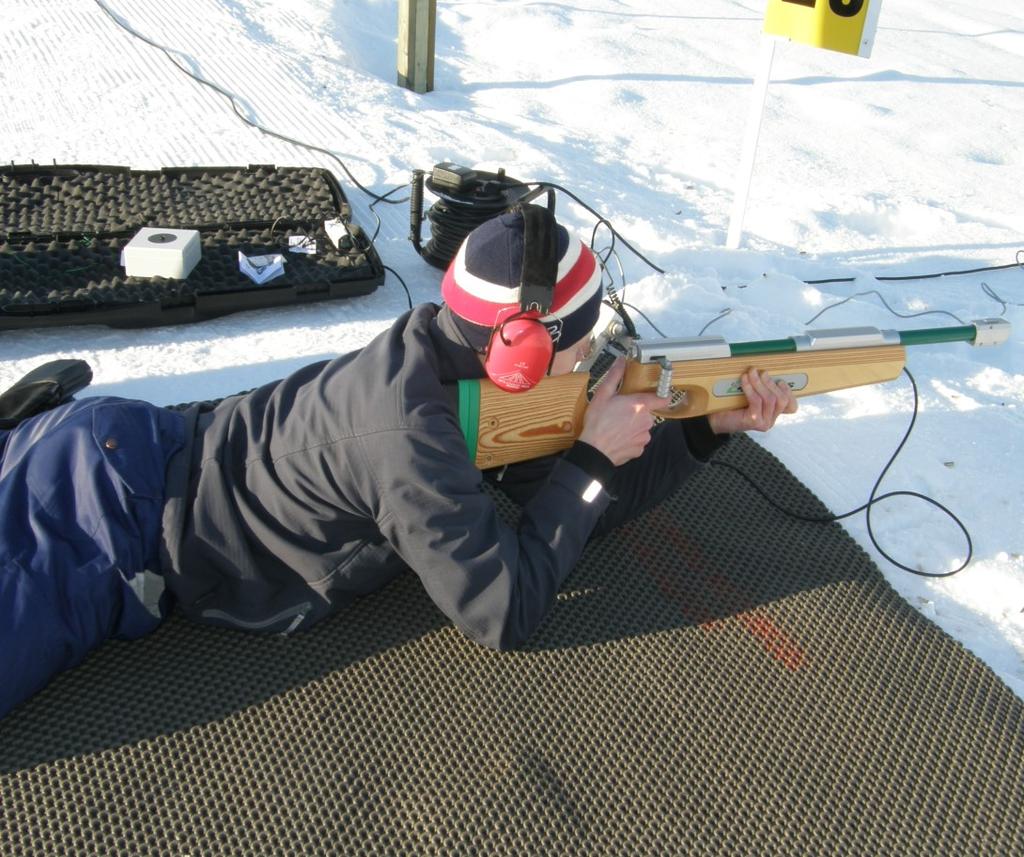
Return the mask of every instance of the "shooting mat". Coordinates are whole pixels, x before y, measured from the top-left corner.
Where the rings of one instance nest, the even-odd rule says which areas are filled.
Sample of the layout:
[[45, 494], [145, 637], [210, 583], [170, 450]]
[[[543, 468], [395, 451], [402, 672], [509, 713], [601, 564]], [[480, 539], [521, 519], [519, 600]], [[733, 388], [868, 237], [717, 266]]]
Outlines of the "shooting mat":
[[[272, 166], [168, 168], [146, 171], [116, 166], [65, 165], [49, 167], [34, 164], [0, 167], [0, 330], [78, 324], [138, 327], [197, 321], [244, 310], [369, 294], [383, 282], [384, 268], [371, 241], [353, 220], [346, 196], [330, 172], [322, 169]], [[186, 279], [127, 276], [121, 262], [121, 250], [143, 226], [199, 230], [202, 258]], [[238, 270], [238, 251], [250, 256], [281, 252], [286, 258], [285, 273], [259, 286]], [[317, 242], [317, 254], [289, 253], [288, 235], [307, 235]], [[348, 225], [347, 234], [338, 247], [328, 241], [322, 222], [338, 218]]]
[[[411, 574], [308, 633], [269, 638], [172, 621], [143, 642], [110, 644], [0, 722], [0, 852], [4, 855], [602, 855], [1024, 855], [1024, 706], [986, 666], [903, 601], [840, 526], [799, 523], [770, 510], [731, 470], [711, 466], [667, 503], [590, 547], [534, 639], [522, 650], [497, 654], [465, 640], [435, 609]], [[818, 515], [825, 509], [775, 458], [743, 436], [721, 452], [795, 510]]]

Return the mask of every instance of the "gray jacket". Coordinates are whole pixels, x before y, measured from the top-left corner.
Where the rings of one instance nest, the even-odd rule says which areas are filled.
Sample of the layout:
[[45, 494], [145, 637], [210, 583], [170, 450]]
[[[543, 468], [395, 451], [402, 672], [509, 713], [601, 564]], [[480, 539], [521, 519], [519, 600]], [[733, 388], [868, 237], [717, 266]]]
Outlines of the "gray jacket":
[[[166, 582], [185, 614], [197, 621], [277, 633], [305, 627], [412, 568], [437, 606], [470, 638], [493, 648], [513, 647], [529, 636], [543, 617], [612, 499], [608, 490], [593, 491], [595, 477], [606, 486], [613, 472], [606, 458], [582, 443], [526, 480], [510, 480], [525, 501], [517, 529], [505, 523], [482, 485], [482, 474], [469, 459], [447, 383], [484, 374], [475, 352], [454, 342], [436, 306], [427, 304], [410, 311], [362, 350], [308, 367], [245, 395], [225, 399], [209, 412], [189, 411], [192, 442], [170, 462], [162, 555]], [[670, 443], [653, 444], [659, 481], [665, 482], [666, 461], [675, 484], [698, 465], [677, 428]], [[649, 494], [646, 485], [629, 485], [645, 467], [618, 468], [630, 494]]]

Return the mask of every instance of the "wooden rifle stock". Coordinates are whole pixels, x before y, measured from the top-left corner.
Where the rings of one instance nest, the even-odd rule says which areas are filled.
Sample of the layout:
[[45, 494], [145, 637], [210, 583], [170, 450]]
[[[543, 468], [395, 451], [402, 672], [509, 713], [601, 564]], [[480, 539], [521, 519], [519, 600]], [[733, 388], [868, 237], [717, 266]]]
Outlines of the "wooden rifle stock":
[[[659, 352], [659, 340], [650, 343], [637, 359], [628, 359], [620, 393], [654, 392], [670, 378], [671, 389], [684, 394], [674, 406], [655, 413], [666, 419], [690, 418], [745, 406], [746, 400], [739, 386], [739, 377], [752, 367], [788, 383], [796, 398], [892, 380], [904, 370], [906, 345], [965, 341], [975, 345], [996, 345], [1009, 337], [1009, 324], [1001, 319], [984, 319], [967, 326], [898, 332], [880, 332], [862, 328], [817, 332], [809, 336], [730, 345], [717, 338], [665, 341], [664, 355]], [[530, 391], [507, 394], [486, 379], [459, 381], [460, 422], [472, 458], [478, 468], [485, 469], [553, 454], [569, 448], [582, 431], [588, 397], [589, 373], [580, 372], [545, 378]], [[701, 356], [694, 359], [668, 359], [674, 345], [680, 354], [697, 347], [704, 354], [730, 353], [734, 356]]]
[[[672, 388], [686, 395], [674, 407], [655, 412], [657, 416], [668, 418], [689, 418], [744, 407], [747, 401], [739, 385], [740, 376], [750, 367], [767, 372], [775, 379], [786, 380], [796, 398], [892, 380], [899, 376], [905, 363], [905, 347], [898, 345], [864, 348], [695, 360], [672, 363]], [[661, 366], [628, 361], [620, 393], [648, 392], [655, 390], [660, 376]]]
[[590, 379], [589, 373], [572, 373], [545, 378], [530, 390], [517, 393], [505, 392], [486, 379], [459, 382], [460, 419], [470, 452], [478, 468], [483, 469], [545, 456], [569, 448], [582, 431], [584, 415], [588, 404], [587, 390]]

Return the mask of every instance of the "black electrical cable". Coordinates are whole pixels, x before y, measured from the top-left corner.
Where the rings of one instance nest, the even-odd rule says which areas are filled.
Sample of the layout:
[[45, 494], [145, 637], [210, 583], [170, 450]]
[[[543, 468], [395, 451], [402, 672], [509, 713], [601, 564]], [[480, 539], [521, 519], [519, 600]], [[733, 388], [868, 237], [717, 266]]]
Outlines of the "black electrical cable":
[[928, 310], [912, 313], [901, 313], [888, 304], [884, 296], [877, 290], [867, 290], [847, 297], [825, 307], [803, 324], [809, 325], [818, 319], [821, 315], [856, 298], [871, 295], [877, 296], [886, 309], [894, 316], [905, 319], [914, 318], [930, 315], [941, 315], [948, 316], [962, 326], [968, 323], [952, 312], [944, 310]]
[[[632, 304], [625, 302], [621, 302], [621, 306], [625, 307], [632, 310], [641, 316], [656, 333], [662, 338], [667, 338], [666, 336], [643, 311]], [[617, 309], [617, 307], [614, 303], [611, 308]]]
[[383, 269], [390, 272], [398, 279], [404, 290], [407, 298], [409, 310], [413, 309], [413, 303], [411, 294], [403, 278], [394, 269], [387, 265], [383, 265]]
[[389, 204], [400, 204], [408, 201], [408, 197], [396, 200], [388, 198], [393, 194], [406, 186], [400, 185], [382, 195], [377, 194], [362, 185], [338, 156], [329, 150], [279, 133], [266, 128], [246, 116], [240, 111], [235, 95], [194, 73], [175, 58], [170, 50], [135, 30], [111, 11], [102, 0], [93, 0], [103, 12], [118, 26], [145, 43], [161, 51], [181, 71], [197, 83], [213, 90], [228, 100], [235, 115], [246, 124], [263, 134], [299, 147], [328, 156], [338, 163], [351, 182], [360, 190], [376, 202], [385, 202]]
[[989, 286], [985, 281], [980, 284], [984, 294], [993, 300], [1001, 304], [1002, 308], [1001, 315], [1004, 315], [1009, 306], [1024, 306], [1022, 303], [1006, 301]]
[[731, 308], [726, 308], [715, 317], [706, 323], [702, 328], [697, 335], [702, 337], [709, 327], [733, 312]]
[[[639, 337], [635, 324], [628, 312], [625, 297], [626, 290], [625, 273], [621, 260], [615, 248], [616, 235], [609, 222], [601, 217], [595, 224], [591, 235], [590, 246], [601, 268], [602, 285], [606, 295], [603, 303], [611, 308], [619, 317], [626, 329], [627, 335], [633, 338]], [[599, 251], [595, 248], [597, 233], [602, 225], [607, 227], [612, 234], [611, 243], [607, 248]], [[614, 257], [622, 283], [621, 291], [615, 288], [615, 276], [609, 269], [609, 262]], [[655, 331], [664, 336], [645, 314], [644, 317]], [[642, 315], [641, 311], [635, 310]]]
[[[814, 523], [829, 523], [838, 521], [864, 511], [869, 538], [881, 555], [894, 566], [917, 576], [932, 578], [940, 578], [952, 576], [967, 567], [973, 556], [973, 543], [969, 532], [961, 520], [951, 511], [933, 498], [917, 492], [900, 490], [877, 495], [882, 481], [907, 442], [916, 422], [919, 406], [918, 388], [912, 374], [904, 367], [903, 372], [907, 375], [913, 389], [913, 408], [911, 420], [902, 439], [876, 480], [866, 503], [845, 513], [825, 516], [807, 516], [785, 508], [773, 500], [763, 488], [741, 469], [729, 463], [713, 459], [710, 464], [732, 470], [744, 479], [772, 507], [793, 519]], [[916, 497], [940, 509], [957, 525], [966, 538], [967, 554], [963, 563], [954, 570], [947, 572], [927, 572], [912, 568], [899, 562], [881, 547], [876, 538], [871, 521], [872, 510], [878, 502], [898, 496]]]
[[598, 226], [602, 224], [607, 225], [613, 236], [623, 243], [633, 254], [658, 273], [664, 274], [665, 270], [656, 265], [637, 250], [617, 232], [603, 216], [569, 190], [557, 184], [549, 182], [531, 182], [524, 185], [541, 189], [549, 188], [561, 192], [573, 200], [598, 219]]
[[[893, 276], [878, 276], [872, 278], [879, 281], [909, 281], [940, 278], [948, 276], [955, 276], [1016, 268], [1019, 267], [1024, 268], [1024, 250], [1018, 250], [1015, 257], [1016, 261], [1008, 264], [925, 274]], [[848, 282], [855, 282], [857, 277], [843, 277], [812, 280], [802, 280], [807, 284], [813, 285]]]

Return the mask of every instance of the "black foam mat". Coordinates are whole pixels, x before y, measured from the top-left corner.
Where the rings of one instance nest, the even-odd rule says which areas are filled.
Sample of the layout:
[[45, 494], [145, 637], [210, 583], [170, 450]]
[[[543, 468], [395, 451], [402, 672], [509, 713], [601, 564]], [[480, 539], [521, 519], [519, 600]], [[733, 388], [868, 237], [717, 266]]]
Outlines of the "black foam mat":
[[[753, 855], [1024, 855], [1024, 704], [980, 661], [905, 603], [840, 526], [801, 523], [773, 512], [728, 468], [710, 467], [666, 503], [589, 547], [536, 636], [521, 650], [497, 654], [469, 642], [448, 624], [410, 574], [305, 634], [265, 638], [173, 620], [143, 642], [109, 644], [0, 722], [0, 853], [7, 855]], [[823, 507], [777, 460], [744, 436], [721, 452], [796, 511], [821, 514]]]
[[[384, 281], [383, 265], [369, 238], [354, 220], [344, 192], [329, 170], [274, 166], [169, 168], [147, 171], [114, 166], [66, 165], [48, 167], [31, 164], [0, 167], [0, 330], [91, 323], [122, 327], [140, 327], [203, 320], [243, 310], [370, 294]], [[203, 257], [185, 279], [127, 276], [121, 262], [121, 250], [144, 226], [199, 230]], [[284, 274], [259, 286], [238, 270], [238, 251], [251, 255], [282, 253], [287, 257]], [[316, 240], [317, 254], [288, 253], [288, 235], [305, 234]], [[322, 222], [340, 218], [349, 231], [338, 247], [328, 240]]]

